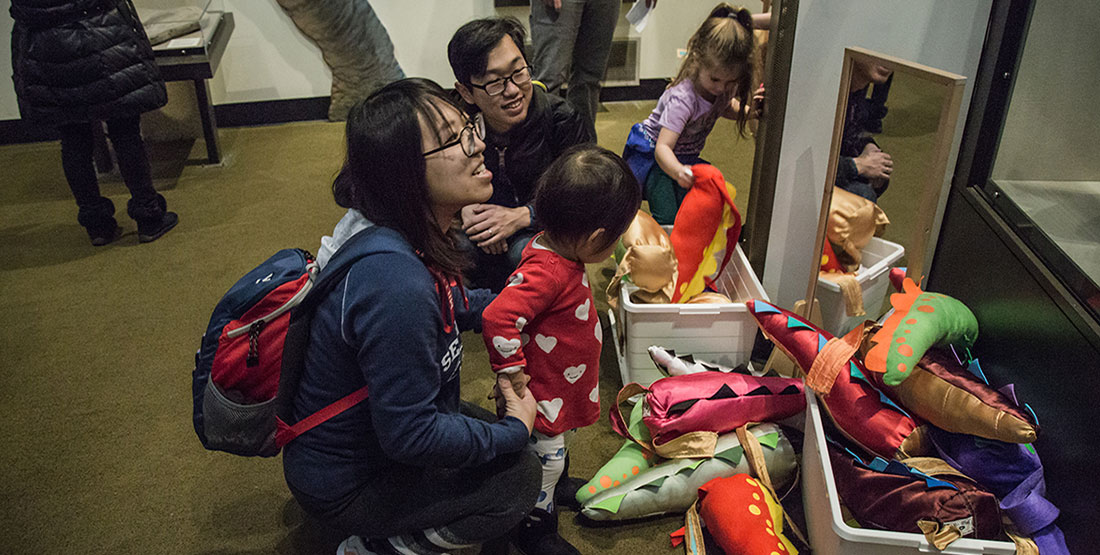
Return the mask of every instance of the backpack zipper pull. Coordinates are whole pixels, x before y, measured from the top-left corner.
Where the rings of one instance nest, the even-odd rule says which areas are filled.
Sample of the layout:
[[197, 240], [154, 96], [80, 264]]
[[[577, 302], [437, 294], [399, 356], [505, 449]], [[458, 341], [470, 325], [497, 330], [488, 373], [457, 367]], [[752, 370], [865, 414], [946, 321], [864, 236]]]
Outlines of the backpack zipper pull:
[[246, 367], [253, 367], [259, 365], [259, 359], [258, 338], [265, 324], [264, 320], [258, 320], [249, 327], [249, 350], [246, 359]]

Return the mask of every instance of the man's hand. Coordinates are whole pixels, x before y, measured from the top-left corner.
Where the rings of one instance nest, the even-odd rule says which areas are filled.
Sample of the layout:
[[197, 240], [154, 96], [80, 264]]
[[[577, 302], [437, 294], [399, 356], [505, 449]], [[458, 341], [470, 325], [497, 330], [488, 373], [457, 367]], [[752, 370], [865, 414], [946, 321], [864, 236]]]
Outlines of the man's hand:
[[535, 400], [528, 389], [524, 387], [522, 393], [517, 393], [513, 388], [511, 378], [507, 375], [498, 375], [495, 391], [498, 415], [515, 417], [522, 421], [530, 434], [533, 429], [537, 409]]
[[491, 204], [473, 204], [463, 208], [461, 212], [463, 230], [475, 245], [490, 254], [501, 254], [507, 250], [507, 239], [520, 230], [530, 225], [530, 211], [525, 207], [510, 208]]
[[562, 0], [544, 0], [547, 7], [555, 11], [560, 11], [562, 2]]
[[854, 159], [857, 169], [859, 175], [868, 179], [888, 179], [892, 173], [893, 167], [892, 157], [888, 154], [882, 151], [873, 143], [868, 143], [864, 148], [862, 154]]

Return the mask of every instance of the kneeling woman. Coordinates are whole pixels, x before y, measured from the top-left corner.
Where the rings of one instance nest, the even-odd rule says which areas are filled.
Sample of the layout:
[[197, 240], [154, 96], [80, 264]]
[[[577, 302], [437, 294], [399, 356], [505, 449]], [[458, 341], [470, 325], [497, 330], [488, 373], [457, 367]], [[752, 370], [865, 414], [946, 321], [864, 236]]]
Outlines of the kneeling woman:
[[505, 379], [498, 383], [502, 420], [459, 399], [459, 372], [462, 356], [461, 329], [480, 330], [481, 312], [491, 299], [486, 289], [465, 294], [458, 285], [465, 260], [453, 245], [451, 223], [464, 205], [486, 201], [492, 192], [491, 175], [483, 166], [481, 131], [431, 80], [407, 79], [383, 87], [351, 111], [346, 126], [347, 159], [332, 188], [337, 204], [350, 209], [330, 237], [324, 237], [318, 260], [323, 266], [333, 255], [368, 254], [353, 264], [343, 282], [320, 304], [312, 324], [310, 345], [294, 408], [297, 419], [310, 414], [367, 385], [369, 398], [289, 443], [284, 450], [284, 475], [294, 496], [307, 512], [350, 535], [343, 545], [348, 551], [420, 553], [442, 552], [503, 536], [531, 511], [539, 491], [541, 470], [538, 460], [524, 450], [535, 417], [535, 402], [528, 392], [519, 398]]

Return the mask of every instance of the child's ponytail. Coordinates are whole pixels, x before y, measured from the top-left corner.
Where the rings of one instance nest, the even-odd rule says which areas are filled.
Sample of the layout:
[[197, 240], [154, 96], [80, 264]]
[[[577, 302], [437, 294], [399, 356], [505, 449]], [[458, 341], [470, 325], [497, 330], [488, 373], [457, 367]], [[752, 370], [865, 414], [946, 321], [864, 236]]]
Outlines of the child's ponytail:
[[753, 28], [751, 13], [745, 8], [738, 8], [726, 3], [722, 3], [715, 7], [707, 18], [718, 17], [728, 17], [736, 20], [747, 30], [751, 32]]

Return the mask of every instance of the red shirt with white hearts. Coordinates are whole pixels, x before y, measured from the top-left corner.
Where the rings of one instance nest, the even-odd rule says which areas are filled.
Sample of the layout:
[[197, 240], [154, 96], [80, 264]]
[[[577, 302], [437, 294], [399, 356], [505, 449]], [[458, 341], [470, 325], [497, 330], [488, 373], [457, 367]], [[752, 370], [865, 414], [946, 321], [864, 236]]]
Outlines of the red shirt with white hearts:
[[599, 361], [602, 343], [602, 331], [583, 264], [565, 258], [540, 244], [540, 233], [523, 251], [522, 260], [503, 290], [483, 312], [483, 333], [493, 370], [498, 373], [521, 368], [530, 376], [529, 388], [537, 402], [538, 410], [534, 427], [543, 434], [555, 436], [565, 431], [594, 423], [600, 416], [598, 383]]

